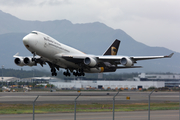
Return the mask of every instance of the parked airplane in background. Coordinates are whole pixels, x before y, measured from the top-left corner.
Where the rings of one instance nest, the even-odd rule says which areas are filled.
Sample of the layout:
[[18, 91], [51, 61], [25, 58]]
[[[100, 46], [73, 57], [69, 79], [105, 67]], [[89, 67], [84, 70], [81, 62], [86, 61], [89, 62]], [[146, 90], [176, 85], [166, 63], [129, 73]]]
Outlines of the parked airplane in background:
[[5, 86], [3, 86], [2, 89], [3, 92], [10, 92], [11, 88], [9, 88]]
[[27, 86], [24, 86], [23, 89], [24, 92], [27, 92], [31, 90], [32, 89]]
[[59, 68], [63, 68], [66, 69], [66, 72], [62, 73], [66, 76], [70, 76], [70, 72], [74, 74], [72, 75], [79, 76], [83, 75], [84, 77], [85, 73], [90, 73], [111, 72], [115, 72], [117, 68], [118, 69], [125, 68], [138, 68], [142, 66], [134, 66], [135, 62], [139, 60], [155, 59], [162, 58], [168, 58], [172, 57], [173, 53], [167, 56], [129, 56], [131, 57], [125, 56], [117, 56], [117, 54], [120, 42], [119, 40], [115, 40], [110, 47], [106, 50], [104, 54], [100, 56], [86, 54], [78, 50], [68, 46], [61, 43], [49, 36], [41, 32], [35, 31], [33, 31], [27, 35], [23, 38], [23, 42], [25, 46], [33, 55], [32, 57], [28, 57], [18, 56], [18, 53], [14, 55], [15, 59], [14, 61], [16, 65], [21, 66], [35, 66], [39, 64], [43, 67], [47, 62], [51, 68], [52, 76], [56, 76], [57, 74], [56, 70], [59, 70]]

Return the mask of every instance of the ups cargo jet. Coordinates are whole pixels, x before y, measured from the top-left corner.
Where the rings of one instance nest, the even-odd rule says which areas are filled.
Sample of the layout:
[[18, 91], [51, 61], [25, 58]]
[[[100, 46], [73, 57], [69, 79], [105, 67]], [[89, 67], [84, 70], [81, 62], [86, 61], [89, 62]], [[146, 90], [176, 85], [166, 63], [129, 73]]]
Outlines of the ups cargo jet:
[[21, 66], [35, 66], [39, 64], [43, 67], [46, 63], [50, 66], [52, 74], [52, 76], [57, 76], [57, 72], [55, 72], [61, 68], [63, 68], [67, 70], [63, 73], [66, 77], [72, 75], [69, 73], [73, 73], [73, 75], [78, 76], [84, 76], [86, 72], [87, 73], [93, 73], [110, 72], [114, 72], [118, 69], [127, 68], [139, 68], [142, 66], [134, 66], [135, 63], [139, 60], [157, 59], [160, 58], [168, 58], [172, 57], [173, 53], [167, 56], [118, 56], [117, 54], [120, 42], [120, 41], [116, 39], [104, 53], [103, 55], [99, 56], [86, 54], [76, 49], [61, 43], [49, 36], [41, 32], [35, 31], [33, 31], [27, 35], [23, 38], [23, 42], [25, 46], [33, 55], [32, 57], [27, 57], [19, 56], [18, 53], [14, 55], [15, 59], [14, 61], [16, 65]]

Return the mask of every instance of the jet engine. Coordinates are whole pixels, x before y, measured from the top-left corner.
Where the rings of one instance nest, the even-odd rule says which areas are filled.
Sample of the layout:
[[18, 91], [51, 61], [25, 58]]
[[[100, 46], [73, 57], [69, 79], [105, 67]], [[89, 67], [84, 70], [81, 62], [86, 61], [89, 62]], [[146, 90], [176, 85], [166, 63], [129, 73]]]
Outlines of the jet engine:
[[25, 65], [23, 61], [23, 58], [15, 58], [14, 61], [15, 64], [19, 66], [24, 66]]
[[97, 63], [97, 61], [93, 58], [89, 57], [86, 57], [84, 60], [84, 64], [89, 66], [94, 67]]
[[36, 66], [36, 62], [31, 59], [33, 58], [29, 57], [26, 57], [26, 59], [25, 57], [23, 61], [26, 65], [31, 66]]
[[122, 58], [120, 62], [121, 62], [121, 64], [127, 67], [130, 67], [134, 65], [133, 61], [129, 58], [127, 57], [123, 57], [125, 58]]

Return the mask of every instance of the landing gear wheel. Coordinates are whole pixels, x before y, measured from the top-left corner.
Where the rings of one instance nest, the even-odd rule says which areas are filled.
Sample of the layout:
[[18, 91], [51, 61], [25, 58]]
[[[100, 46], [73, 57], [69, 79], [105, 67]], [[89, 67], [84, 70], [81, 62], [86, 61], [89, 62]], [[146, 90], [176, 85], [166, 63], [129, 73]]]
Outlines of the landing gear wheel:
[[32, 52], [33, 56], [32, 61], [35, 61], [36, 63], [36, 57], [35, 59], [36, 53], [34, 52]]
[[36, 58], [32, 58], [32, 61], [36, 61]]
[[57, 76], [56, 69], [54, 68], [51, 69], [52, 75], [53, 76]]
[[67, 69], [67, 72], [63, 72], [63, 75], [68, 76], [70, 76], [71, 75]]
[[84, 74], [83, 69], [80, 69], [75, 72], [73, 72], [73, 75], [76, 76], [85, 76], [85, 72]]
[[52, 76], [54, 76], [54, 73], [52, 73]]

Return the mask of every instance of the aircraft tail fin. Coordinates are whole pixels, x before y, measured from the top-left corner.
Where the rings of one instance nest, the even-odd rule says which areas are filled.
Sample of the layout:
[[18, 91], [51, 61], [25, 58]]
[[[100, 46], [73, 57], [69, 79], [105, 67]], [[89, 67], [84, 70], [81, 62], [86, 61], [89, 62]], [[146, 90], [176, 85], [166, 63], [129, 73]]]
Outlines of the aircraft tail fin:
[[118, 50], [120, 43], [120, 42], [117, 38], [105, 52], [103, 55], [117, 55]]

